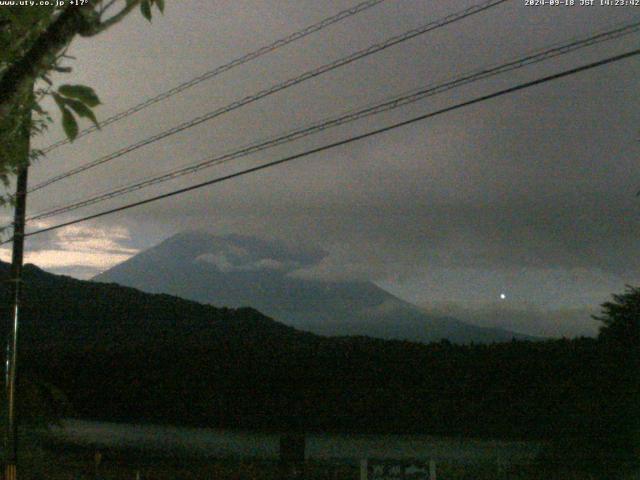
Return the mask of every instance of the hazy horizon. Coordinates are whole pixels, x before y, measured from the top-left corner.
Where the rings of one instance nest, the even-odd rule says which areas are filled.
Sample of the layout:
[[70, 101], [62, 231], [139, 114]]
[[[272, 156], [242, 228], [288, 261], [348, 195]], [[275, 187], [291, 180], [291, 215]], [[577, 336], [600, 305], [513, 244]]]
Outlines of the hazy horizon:
[[[291, 267], [293, 276], [322, 281], [370, 281], [395, 296], [422, 309], [426, 314], [438, 317], [449, 317], [482, 327], [503, 329], [526, 335], [551, 338], [585, 336], [596, 336], [599, 324], [590, 317], [599, 313], [599, 305], [565, 308], [538, 305], [530, 302], [499, 298], [481, 303], [472, 298], [455, 301], [450, 300], [436, 301], [424, 301], [423, 298], [430, 298], [428, 292], [417, 293], [408, 289], [398, 288], [392, 284], [367, 278], [361, 271], [358, 276], [347, 268], [342, 272], [332, 264], [324, 263], [330, 256], [315, 245], [297, 246], [300, 252], [323, 252], [316, 259], [305, 265]], [[63, 274], [85, 279], [92, 279], [96, 272], [90, 268], [86, 270], [86, 275], [78, 274], [77, 270], [70, 271], [64, 268], [43, 268], [52, 273]], [[279, 261], [266, 255], [265, 258], [252, 258], [252, 268], [274, 268]], [[226, 258], [218, 256], [205, 260], [216, 268], [231, 271]], [[267, 241], [295, 248], [281, 239], [271, 237]], [[603, 302], [609, 299], [604, 297]]]
[[[582, 310], [592, 312], [627, 284], [640, 284], [638, 170], [639, 60], [628, 59], [443, 115], [340, 148], [194, 192], [27, 239], [27, 261], [53, 272], [87, 279], [183, 230], [199, 229], [221, 235], [233, 233], [281, 238], [297, 243], [317, 245], [329, 253], [315, 273], [371, 280], [404, 300], [428, 308], [449, 303], [457, 313], [482, 324], [510, 322], [525, 330], [588, 332], [578, 318]], [[509, 2], [398, 45], [136, 151], [124, 157], [29, 195], [30, 214], [121, 186], [410, 91], [618, 25], [636, 20], [634, 9], [605, 7], [533, 8], [522, 2]], [[97, 39], [76, 39], [69, 48], [71, 75], [53, 75], [54, 83], [79, 83], [93, 86], [103, 102], [95, 111], [100, 120], [353, 5], [356, 1], [235, 1], [182, 0], [148, 22], [140, 15], [131, 15]], [[226, 73], [52, 152], [30, 169], [31, 185], [353, 52], [476, 4], [469, 0], [435, 2], [390, 0]], [[254, 155], [100, 204], [30, 224], [30, 230], [145, 198], [336, 141], [523, 82], [627, 51], [637, 33], [449, 91], [419, 102]], [[37, 148], [63, 137], [56, 114], [49, 132], [33, 141]], [[539, 312], [554, 312], [546, 323], [537, 320]], [[0, 247], [0, 259], [9, 259], [10, 248]]]

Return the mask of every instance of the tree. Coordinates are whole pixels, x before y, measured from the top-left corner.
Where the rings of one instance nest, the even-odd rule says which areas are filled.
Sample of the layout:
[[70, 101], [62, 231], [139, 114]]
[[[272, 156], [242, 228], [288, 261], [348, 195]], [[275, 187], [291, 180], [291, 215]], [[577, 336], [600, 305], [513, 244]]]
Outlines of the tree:
[[613, 302], [607, 302], [602, 305], [602, 311], [601, 315], [592, 317], [602, 323], [599, 334], [600, 340], [613, 342], [622, 347], [630, 347], [637, 353], [640, 346], [640, 288], [628, 286], [624, 294], [613, 294]]
[[[11, 301], [15, 309], [15, 322], [8, 341], [6, 382], [7, 400], [6, 449], [5, 478], [15, 479], [17, 460], [17, 424], [15, 420], [15, 407], [17, 324], [22, 262], [24, 216], [28, 165], [43, 152], [29, 150], [29, 138], [47, 128], [52, 119], [40, 104], [46, 96], [52, 96], [62, 115], [62, 125], [69, 140], [73, 141], [79, 132], [77, 117], [84, 117], [98, 124], [92, 109], [100, 103], [98, 97], [91, 88], [83, 85], [63, 85], [56, 88], [48, 75], [53, 71], [64, 73], [72, 70], [61, 63], [67, 59], [66, 50], [73, 39], [78, 35], [89, 37], [97, 35], [119, 22], [139, 5], [143, 15], [151, 21], [151, 7], [155, 4], [163, 12], [164, 0], [39, 0], [35, 2], [20, 1], [0, 7], [0, 179], [7, 187], [11, 175], [18, 174], [16, 197], [21, 200], [16, 202], [11, 280]], [[6, 203], [11, 197], [0, 197], [0, 203]], [[107, 14], [115, 7], [119, 7], [114, 15]]]
[[[611, 455], [618, 463], [630, 465], [637, 469], [640, 455], [640, 372], [640, 288], [627, 285], [625, 293], [613, 295], [613, 301], [602, 304], [602, 314], [592, 317], [602, 323], [598, 338], [602, 352], [601, 365], [603, 382], [601, 386], [608, 398], [606, 411], [602, 416], [606, 419], [605, 428], [597, 434], [603, 443], [608, 443]], [[605, 446], [602, 450], [607, 451]]]
[[[60, 110], [63, 128], [69, 139], [73, 140], [78, 132], [78, 116], [98, 124], [92, 109], [100, 103], [98, 97], [91, 88], [83, 85], [70, 85], [54, 86], [49, 76], [53, 72], [69, 73], [72, 68], [63, 64], [71, 58], [65, 55], [70, 42], [77, 36], [92, 37], [106, 30], [120, 21], [138, 6], [148, 21], [152, 16], [152, 5], [164, 12], [164, 0], [66, 0], [62, 2], [48, 1], [49, 5], [30, 6], [26, 5], [0, 6], [0, 179], [6, 186], [11, 178], [24, 164], [25, 160], [30, 162], [42, 154], [37, 151], [31, 152], [28, 159], [24, 158], [24, 136], [19, 133], [27, 131], [32, 135], [42, 132], [53, 119], [41, 106], [41, 101], [48, 96], [52, 96]], [[6, 202], [8, 198], [0, 198], [0, 202]]]
[[[73, 414], [73, 410], [66, 396], [60, 389], [53, 385], [36, 377], [24, 376], [21, 380], [19, 388], [20, 392], [19, 416], [21, 420], [21, 425], [27, 426], [31, 429], [40, 430], [46, 430], [55, 425], [59, 425], [63, 418]], [[6, 415], [4, 409], [7, 405], [3, 404], [0, 410], [0, 416]], [[4, 388], [3, 381], [0, 380], [0, 388]], [[3, 424], [0, 428], [0, 431], [4, 428]]]

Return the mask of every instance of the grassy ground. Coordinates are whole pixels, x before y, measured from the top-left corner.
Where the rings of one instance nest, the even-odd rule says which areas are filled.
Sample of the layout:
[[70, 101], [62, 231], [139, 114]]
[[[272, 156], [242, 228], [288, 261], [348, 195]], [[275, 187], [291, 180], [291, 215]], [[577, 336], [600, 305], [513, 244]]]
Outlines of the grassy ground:
[[[21, 442], [18, 477], [22, 480], [174, 480], [283, 480], [290, 478], [284, 475], [276, 461], [252, 459], [187, 457], [184, 452], [178, 453], [107, 449], [101, 450], [101, 460], [96, 470], [95, 449], [90, 447], [37, 441], [26, 438]], [[480, 461], [470, 464], [437, 462], [437, 480], [612, 480], [616, 479], [640, 480], [640, 476], [615, 474], [606, 468], [596, 473], [585, 467], [558, 463], [557, 458], [566, 460], [569, 456], [566, 450], [562, 450], [560, 455], [553, 455], [557, 450], [547, 451], [530, 465], [498, 465], [495, 460]], [[318, 461], [308, 460], [304, 467], [304, 480], [360, 480], [359, 468], [355, 465], [336, 461]], [[574, 458], [584, 457], [576, 449]]]
[[[53, 451], [40, 448], [23, 449], [18, 476], [23, 480], [49, 479], [54, 480], [132, 480], [136, 479], [171, 480], [175, 479], [194, 480], [245, 480], [281, 480], [285, 478], [276, 461], [229, 459], [182, 458], [167, 456], [143, 456], [120, 452], [104, 452], [96, 472], [94, 454], [90, 451]], [[573, 468], [554, 467], [542, 464], [498, 468], [494, 461], [469, 465], [439, 463], [437, 478], [445, 480], [556, 480], [588, 480], [629, 479], [637, 477], [615, 475], [611, 472], [596, 473]], [[305, 466], [304, 480], [360, 480], [358, 466], [337, 463], [308, 461]]]

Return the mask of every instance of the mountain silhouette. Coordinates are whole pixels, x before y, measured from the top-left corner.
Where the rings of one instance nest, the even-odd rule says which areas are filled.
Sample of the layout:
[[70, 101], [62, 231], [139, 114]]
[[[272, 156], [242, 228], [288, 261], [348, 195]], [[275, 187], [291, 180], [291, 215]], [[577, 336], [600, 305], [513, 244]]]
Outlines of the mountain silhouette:
[[433, 316], [387, 292], [372, 282], [359, 280], [333, 280], [313, 277], [313, 271], [327, 255], [318, 249], [289, 246], [283, 242], [239, 235], [217, 236], [201, 232], [184, 232], [176, 235], [97, 276], [92, 280], [132, 287], [151, 293], [164, 293], [203, 303], [234, 308], [251, 307], [292, 327], [322, 335], [365, 335], [379, 338], [429, 342], [447, 339], [457, 343], [506, 341], [526, 336], [499, 329], [478, 327], [450, 317]]
[[[600, 438], [591, 431], [610, 419], [609, 407], [618, 397], [617, 376], [612, 374], [607, 346], [594, 339], [515, 341], [485, 345], [457, 345], [447, 340], [426, 344], [359, 336], [325, 337], [301, 331], [269, 318], [253, 308], [218, 308], [165, 294], [149, 294], [132, 288], [51, 274], [29, 264], [23, 271], [24, 299], [21, 310], [19, 336], [20, 376], [44, 387], [40, 394], [49, 399], [47, 385], [53, 385], [68, 398], [71, 410], [59, 414], [106, 421], [149, 422], [262, 430], [278, 430], [418, 433], [536, 438], [578, 433]], [[0, 317], [9, 319], [8, 265], [0, 261], [0, 296]], [[8, 322], [0, 324], [0, 334], [6, 339]], [[309, 257], [298, 251], [298, 262]], [[622, 409], [620, 419], [628, 419]], [[265, 248], [276, 248], [267, 242]]]

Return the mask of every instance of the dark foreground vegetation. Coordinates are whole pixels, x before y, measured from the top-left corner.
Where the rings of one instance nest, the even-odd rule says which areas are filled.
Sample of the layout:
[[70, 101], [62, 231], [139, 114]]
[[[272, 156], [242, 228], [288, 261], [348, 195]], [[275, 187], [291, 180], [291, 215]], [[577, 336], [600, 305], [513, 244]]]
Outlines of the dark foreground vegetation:
[[[274, 460], [238, 459], [231, 458], [219, 459], [187, 459], [169, 456], [140, 458], [133, 458], [129, 455], [118, 456], [105, 452], [97, 469], [93, 452], [80, 452], [40, 451], [34, 455], [30, 455], [21, 462], [21, 478], [28, 480], [67, 480], [71, 477], [75, 480], [130, 480], [138, 478], [148, 480], [281, 480], [286, 477], [280, 464]], [[589, 476], [584, 474], [564, 472], [560, 475], [552, 473], [541, 463], [533, 465], [497, 468], [495, 463], [491, 461], [473, 464], [455, 464], [443, 462], [437, 464], [437, 478], [452, 480], [587, 480], [604, 477]], [[308, 460], [304, 465], [304, 480], [359, 480], [360, 474], [358, 465], [336, 462]]]
[[[100, 464], [96, 467], [94, 452], [35, 450], [31, 449], [23, 458], [19, 465], [22, 478], [26, 480], [67, 480], [71, 478], [75, 480], [129, 480], [138, 478], [148, 480], [281, 480], [286, 477], [280, 464], [274, 460], [240, 459], [229, 458], [219, 459], [205, 459], [173, 457], [169, 455], [158, 457], [141, 457], [128, 454], [119, 455], [108, 451], [103, 453]], [[470, 466], [456, 465], [443, 463], [438, 465], [438, 478], [454, 480], [554, 480], [547, 476], [543, 476], [526, 467], [514, 467], [498, 472], [495, 465], [491, 463]], [[359, 466], [353, 464], [308, 460], [304, 465], [304, 480], [360, 480]], [[579, 479], [584, 480], [584, 477], [563, 477], [563, 480]]]
[[[114, 285], [85, 282], [26, 268], [26, 299], [21, 334], [21, 370], [24, 386], [41, 402], [66, 410], [51, 413], [92, 419], [183, 424], [266, 430], [426, 433], [433, 434], [550, 440], [552, 448], [545, 452], [547, 464], [574, 462], [604, 471], [632, 466], [638, 455], [639, 344], [637, 332], [640, 292], [632, 290], [604, 308], [604, 329], [599, 339], [556, 340], [541, 342], [516, 341], [490, 345], [454, 345], [447, 341], [427, 345], [365, 338], [325, 338], [297, 331], [272, 320], [251, 309], [219, 309], [164, 295], [152, 295]], [[53, 397], [47, 385], [54, 385], [67, 396], [67, 403]]]

